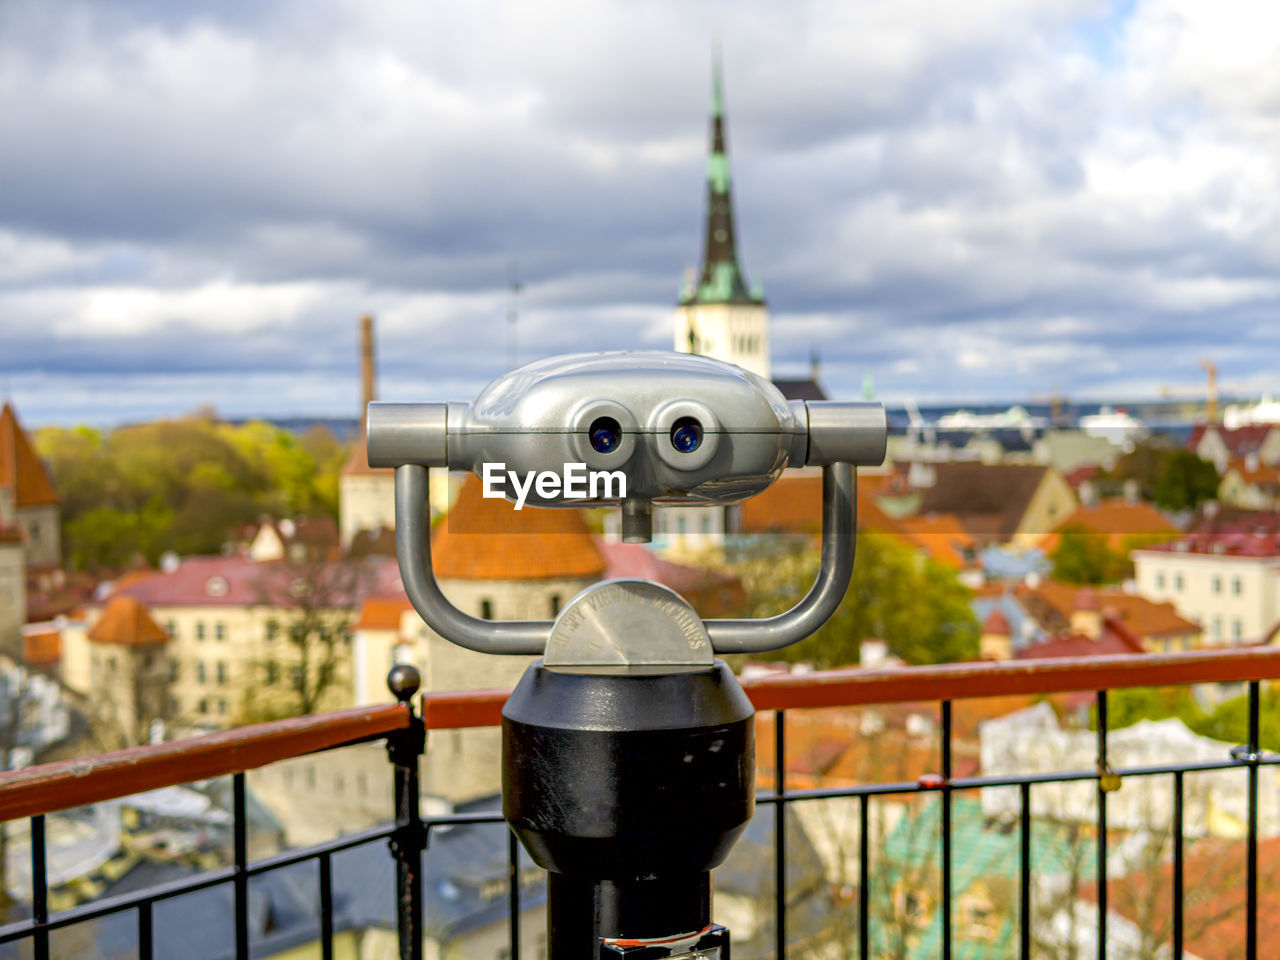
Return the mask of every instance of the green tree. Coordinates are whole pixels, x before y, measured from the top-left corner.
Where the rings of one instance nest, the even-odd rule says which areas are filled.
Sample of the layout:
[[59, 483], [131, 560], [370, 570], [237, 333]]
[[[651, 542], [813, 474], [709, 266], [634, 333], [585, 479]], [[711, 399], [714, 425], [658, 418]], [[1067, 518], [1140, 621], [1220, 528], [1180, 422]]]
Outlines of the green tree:
[[1053, 564], [1052, 573], [1053, 578], [1062, 582], [1081, 585], [1098, 585], [1118, 582], [1127, 575], [1128, 561], [1126, 557], [1110, 549], [1107, 544], [1106, 537], [1079, 525], [1072, 524], [1060, 530], [1059, 544], [1049, 556]]
[[49, 464], [62, 501], [65, 550], [74, 566], [102, 569], [125, 565], [140, 555], [153, 563], [165, 549], [189, 555], [217, 552], [236, 527], [262, 518], [324, 513], [336, 517], [339, 471], [347, 453], [325, 428], [314, 429], [302, 438], [260, 421], [233, 426], [206, 416], [123, 427], [105, 435], [87, 428], [41, 430], [36, 436], [37, 449]]
[[1153, 497], [1157, 505], [1169, 510], [1181, 510], [1194, 508], [1201, 502], [1216, 498], [1220, 480], [1216, 467], [1190, 451], [1179, 450], [1172, 453], [1165, 463], [1155, 484]]
[[[858, 535], [858, 552], [850, 587], [839, 609], [827, 624], [809, 639], [767, 656], [791, 662], [807, 661], [822, 669], [857, 664], [863, 639], [882, 638], [896, 655], [914, 665], [976, 658], [980, 628], [969, 604], [971, 592], [959, 582], [954, 572], [936, 564], [891, 537], [877, 534]], [[751, 600], [748, 616], [773, 616], [798, 602], [815, 578], [819, 555], [805, 542], [785, 548], [773, 544], [735, 567]]]

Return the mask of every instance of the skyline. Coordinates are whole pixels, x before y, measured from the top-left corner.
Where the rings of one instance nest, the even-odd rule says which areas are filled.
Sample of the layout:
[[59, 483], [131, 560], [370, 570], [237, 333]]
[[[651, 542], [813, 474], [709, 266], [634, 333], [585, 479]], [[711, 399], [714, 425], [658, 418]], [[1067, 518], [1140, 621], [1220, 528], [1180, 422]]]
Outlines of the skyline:
[[1189, 0], [988, 0], [959, 10], [937, 0], [892, 5], [683, 5], [473, 4], [462, 10], [405, 10], [392, 3], [230, 4], [216, 10], [147, 1], [52, 6], [21, 0], [0, 7], [0, 297], [0, 383], [27, 423], [116, 423], [213, 407], [223, 416], [349, 416], [358, 405], [357, 317], [375, 314], [382, 399], [468, 399], [506, 368], [510, 264], [519, 271], [519, 360], [578, 350], [669, 347], [678, 284], [701, 252], [712, 41], [720, 40], [740, 257], [770, 302], [775, 375], [802, 376], [816, 347], [829, 394], [854, 398], [868, 373], [886, 402], [1014, 403], [1059, 391], [1076, 400], [1158, 398], [1160, 385], [1202, 389], [1201, 357], [1218, 363], [1225, 392], [1280, 390], [1280, 129], [1275, 103], [1280, 11], [1241, 0], [1208, 12]]

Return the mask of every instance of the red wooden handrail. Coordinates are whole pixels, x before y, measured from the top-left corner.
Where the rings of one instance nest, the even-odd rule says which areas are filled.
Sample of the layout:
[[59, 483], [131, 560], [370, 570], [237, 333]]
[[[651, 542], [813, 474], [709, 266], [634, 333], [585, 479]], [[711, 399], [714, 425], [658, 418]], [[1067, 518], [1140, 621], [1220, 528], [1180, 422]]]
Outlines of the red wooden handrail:
[[[1157, 654], [1112, 655], [1096, 657], [994, 662], [967, 662], [873, 670], [853, 669], [759, 676], [743, 680], [743, 686], [757, 709], [766, 710], [967, 699], [1022, 694], [1041, 694], [1211, 682], [1239, 682], [1280, 677], [1280, 648], [1259, 647]], [[477, 691], [424, 694], [423, 711], [428, 730], [499, 725], [508, 690]]]
[[216, 732], [188, 739], [125, 749], [87, 758], [49, 763], [0, 774], [0, 821], [69, 808], [149, 790], [239, 772], [324, 749], [383, 736], [409, 727], [409, 712], [403, 704], [390, 704], [287, 719]]
[[[757, 709], [770, 710], [901, 702], [950, 700], [1018, 694], [1040, 694], [1210, 682], [1240, 682], [1280, 677], [1280, 648], [1254, 648], [1029, 661], [966, 663], [873, 670], [856, 669], [757, 677], [742, 684]], [[396, 704], [345, 710], [222, 731], [194, 738], [0, 773], [0, 821], [78, 806], [160, 787], [239, 772], [316, 751], [379, 737], [407, 728], [410, 718], [404, 706]], [[498, 725], [508, 690], [424, 694], [421, 710], [428, 730]]]

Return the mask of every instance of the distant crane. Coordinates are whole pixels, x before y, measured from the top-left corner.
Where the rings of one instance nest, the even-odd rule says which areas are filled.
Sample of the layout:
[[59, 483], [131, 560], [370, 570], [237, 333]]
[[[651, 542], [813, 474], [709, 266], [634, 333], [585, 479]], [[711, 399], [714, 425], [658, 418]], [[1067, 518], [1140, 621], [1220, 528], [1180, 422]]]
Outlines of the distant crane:
[[[1199, 367], [1205, 371], [1207, 379], [1206, 387], [1204, 392], [1205, 402], [1205, 418], [1207, 423], [1217, 423], [1219, 418], [1219, 370], [1215, 362], [1210, 359], [1201, 359], [1198, 363]], [[1171, 387], [1163, 384], [1159, 389], [1161, 397], [1173, 397], [1178, 395], [1199, 394], [1199, 388]]]

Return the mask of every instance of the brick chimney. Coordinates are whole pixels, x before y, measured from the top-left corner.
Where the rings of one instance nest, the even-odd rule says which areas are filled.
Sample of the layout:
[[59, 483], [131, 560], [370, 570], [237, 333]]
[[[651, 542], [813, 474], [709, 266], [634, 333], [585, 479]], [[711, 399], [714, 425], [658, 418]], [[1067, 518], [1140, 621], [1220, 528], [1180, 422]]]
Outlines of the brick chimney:
[[376, 399], [375, 370], [373, 331], [373, 317], [367, 314], [361, 317], [361, 367], [362, 399], [360, 420], [362, 432], [368, 405]]

